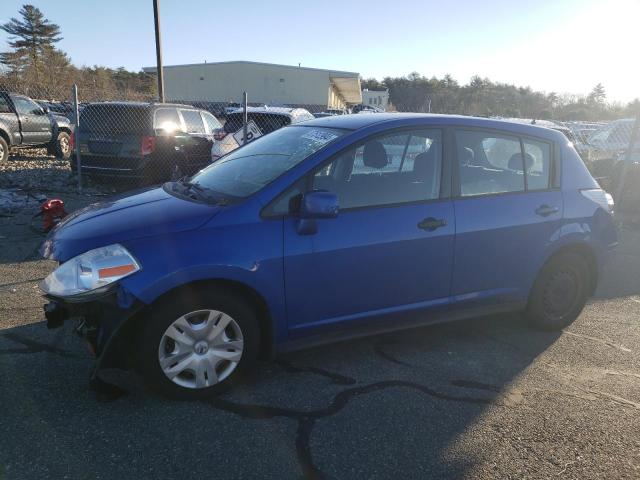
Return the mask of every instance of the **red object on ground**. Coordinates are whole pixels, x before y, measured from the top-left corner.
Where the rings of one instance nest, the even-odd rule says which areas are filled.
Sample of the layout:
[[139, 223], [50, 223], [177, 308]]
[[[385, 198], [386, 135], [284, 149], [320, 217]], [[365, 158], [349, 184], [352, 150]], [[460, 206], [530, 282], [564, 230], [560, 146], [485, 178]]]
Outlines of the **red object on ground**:
[[53, 228], [59, 221], [67, 215], [67, 213], [64, 208], [64, 201], [60, 199], [51, 199], [44, 202], [41, 207], [41, 211], [43, 218], [43, 229], [46, 233]]

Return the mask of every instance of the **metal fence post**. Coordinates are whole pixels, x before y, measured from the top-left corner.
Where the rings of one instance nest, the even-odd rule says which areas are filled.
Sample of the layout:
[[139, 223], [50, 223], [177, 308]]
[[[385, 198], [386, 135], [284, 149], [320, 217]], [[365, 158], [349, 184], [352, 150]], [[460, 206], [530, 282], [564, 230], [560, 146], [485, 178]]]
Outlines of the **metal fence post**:
[[247, 111], [248, 103], [247, 104], [248, 100], [247, 91], [243, 92], [243, 145], [247, 143], [248, 127], [248, 115]]
[[80, 142], [79, 135], [80, 117], [79, 112], [78, 91], [77, 84], [74, 84], [72, 89], [73, 105], [74, 103], [75, 122], [74, 131], [73, 133], [75, 142], [74, 143], [75, 150], [77, 171], [78, 177], [78, 191], [81, 195], [82, 191], [82, 182], [81, 163]]

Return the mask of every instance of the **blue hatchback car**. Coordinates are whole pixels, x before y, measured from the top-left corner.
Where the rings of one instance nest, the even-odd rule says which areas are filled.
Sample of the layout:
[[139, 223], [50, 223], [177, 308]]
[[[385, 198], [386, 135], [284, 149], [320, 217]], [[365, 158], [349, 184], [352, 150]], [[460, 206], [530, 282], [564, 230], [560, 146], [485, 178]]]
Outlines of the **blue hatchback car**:
[[67, 217], [44, 241], [42, 255], [60, 264], [42, 283], [49, 327], [59, 326], [67, 318], [79, 319], [76, 330], [86, 338], [98, 358], [97, 368], [114, 367], [135, 368], [151, 386], [173, 397], [196, 398], [216, 393], [233, 384], [258, 358], [301, 347], [361, 335], [500, 312], [523, 312], [540, 329], [562, 329], [576, 318], [595, 289], [606, 252], [616, 244], [612, 199], [593, 179], [568, 140], [559, 132], [535, 126], [469, 117], [408, 114], [344, 115], [318, 119], [280, 129], [232, 152], [189, 179], [89, 206]]

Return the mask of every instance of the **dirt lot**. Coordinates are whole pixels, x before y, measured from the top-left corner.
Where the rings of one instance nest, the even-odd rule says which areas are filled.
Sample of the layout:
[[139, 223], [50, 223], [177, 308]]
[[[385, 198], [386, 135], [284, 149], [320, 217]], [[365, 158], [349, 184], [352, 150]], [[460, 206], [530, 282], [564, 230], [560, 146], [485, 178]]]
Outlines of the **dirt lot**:
[[[46, 331], [36, 284], [53, 266], [33, 255], [40, 239], [20, 215], [0, 219], [0, 293], [0, 478], [294, 478], [640, 478], [640, 231], [624, 225], [621, 242], [595, 298], [576, 322], [561, 334], [540, 333], [525, 327], [518, 316], [488, 318], [380, 336], [302, 352], [260, 366], [255, 378], [243, 387], [218, 398], [201, 402], [174, 402], [145, 390], [133, 375], [113, 375], [127, 394], [106, 396], [88, 391], [87, 380], [93, 360], [68, 329]], [[65, 194], [72, 208], [87, 203], [91, 198]]]

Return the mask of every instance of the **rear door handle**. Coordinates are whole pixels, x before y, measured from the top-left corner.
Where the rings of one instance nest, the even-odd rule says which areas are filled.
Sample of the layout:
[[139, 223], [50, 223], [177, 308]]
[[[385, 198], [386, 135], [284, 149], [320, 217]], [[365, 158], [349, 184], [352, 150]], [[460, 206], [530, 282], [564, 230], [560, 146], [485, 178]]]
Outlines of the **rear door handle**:
[[439, 228], [447, 225], [446, 219], [437, 219], [433, 217], [429, 217], [424, 219], [417, 224], [418, 228], [428, 231], [434, 231]]
[[544, 204], [537, 208], [535, 211], [536, 214], [543, 217], [546, 217], [559, 212], [559, 208], [551, 206]]

